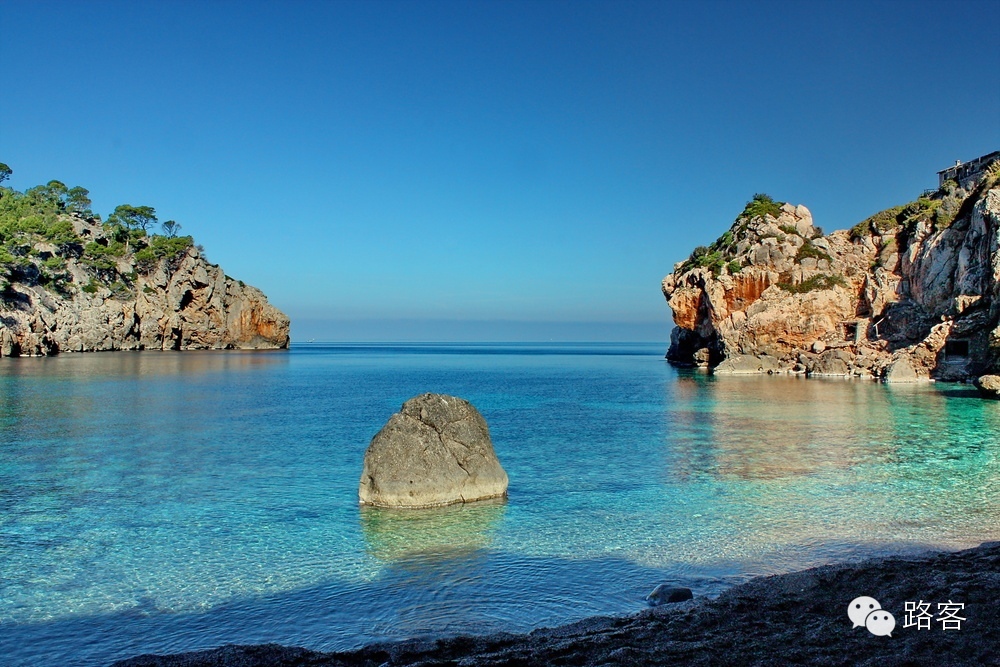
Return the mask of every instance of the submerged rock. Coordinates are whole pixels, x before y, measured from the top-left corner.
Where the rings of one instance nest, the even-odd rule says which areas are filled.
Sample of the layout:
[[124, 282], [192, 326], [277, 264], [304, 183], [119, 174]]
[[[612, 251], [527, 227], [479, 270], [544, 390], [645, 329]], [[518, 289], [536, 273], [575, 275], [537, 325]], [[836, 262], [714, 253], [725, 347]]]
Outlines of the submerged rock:
[[756, 356], [748, 355], [737, 355], [726, 359], [713, 369], [718, 374], [753, 374], [771, 372], [777, 369], [777, 360], [767, 355]]
[[689, 588], [683, 587], [672, 587], [665, 584], [659, 584], [646, 598], [647, 603], [651, 606], [658, 606], [664, 604], [681, 602], [693, 599], [693, 593]]
[[440, 394], [426, 393], [406, 401], [399, 412], [392, 415], [386, 424], [373, 438], [366, 452], [359, 488], [359, 499], [362, 504], [386, 507], [430, 507], [506, 496], [508, 479], [495, 454], [486, 422], [477, 409], [464, 399]]

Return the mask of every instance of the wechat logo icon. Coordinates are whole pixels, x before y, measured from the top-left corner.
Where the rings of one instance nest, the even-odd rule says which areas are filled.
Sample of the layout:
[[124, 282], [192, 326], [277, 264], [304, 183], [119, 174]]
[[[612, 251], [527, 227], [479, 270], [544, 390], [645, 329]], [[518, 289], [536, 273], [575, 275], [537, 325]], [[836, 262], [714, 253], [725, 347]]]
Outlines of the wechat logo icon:
[[852, 628], [865, 627], [875, 636], [890, 636], [895, 627], [896, 622], [892, 614], [882, 609], [880, 603], [872, 597], [862, 596], [853, 600], [848, 607], [848, 615], [853, 624]]

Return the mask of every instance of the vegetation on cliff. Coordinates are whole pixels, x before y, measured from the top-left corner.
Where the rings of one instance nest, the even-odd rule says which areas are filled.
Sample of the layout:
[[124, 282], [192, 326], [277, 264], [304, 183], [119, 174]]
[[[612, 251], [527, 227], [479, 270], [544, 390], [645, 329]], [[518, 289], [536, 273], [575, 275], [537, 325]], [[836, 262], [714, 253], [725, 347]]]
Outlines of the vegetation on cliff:
[[964, 217], [968, 212], [966, 203], [978, 200], [978, 195], [996, 187], [1000, 182], [1000, 161], [988, 168], [976, 188], [971, 193], [964, 190], [953, 180], [946, 181], [934, 192], [929, 191], [911, 202], [880, 211], [860, 222], [850, 229], [850, 238], [860, 239], [866, 236], [889, 236], [902, 232], [908, 236], [911, 235], [916, 225], [922, 221], [927, 221], [935, 232], [948, 228], [957, 218]]
[[[263, 292], [225, 275], [221, 268], [206, 261], [190, 236], [179, 236], [180, 225], [171, 219], [161, 224], [153, 207], [121, 204], [104, 221], [92, 211], [88, 190], [54, 180], [22, 192], [0, 185], [0, 356], [45, 355], [66, 351], [145, 349], [252, 349], [288, 347], [288, 317], [268, 303]], [[0, 184], [7, 180], [13, 171], [0, 162]]]
[[745, 233], [747, 221], [765, 216], [778, 217], [782, 202], [776, 202], [767, 194], [758, 193], [748, 202], [731, 229], [726, 232], [707, 247], [697, 246], [680, 270], [685, 271], [695, 268], [708, 268], [716, 278], [725, 270], [732, 274], [741, 271], [742, 263], [735, 259], [737, 248], [735, 241], [737, 240], [736, 233]]
[[[779, 203], [757, 194], [727, 231], [711, 246], [699, 248], [663, 280], [662, 287], [676, 321], [667, 358], [676, 363], [714, 368], [719, 372], [780, 372], [878, 377], [895, 382], [931, 377], [942, 380], [963, 380], [1000, 369], [1000, 294], [995, 268], [1000, 260], [996, 238], [1000, 223], [1000, 159], [970, 175], [944, 182], [910, 202], [878, 212], [848, 230], [823, 235], [806, 207]], [[739, 262], [739, 274], [727, 268], [730, 262]]]
[[[133, 289], [138, 272], [149, 273], [162, 258], [173, 262], [194, 244], [191, 236], [177, 236], [180, 225], [171, 220], [162, 224], [163, 235], [149, 232], [159, 222], [152, 206], [119, 205], [104, 223], [92, 212], [89, 191], [79, 186], [71, 188], [59, 181], [53, 180], [22, 192], [0, 186], [0, 290], [6, 292], [12, 283], [39, 285], [59, 294], [82, 290], [93, 293], [101, 286], [110, 287], [114, 293]], [[80, 284], [67, 269], [67, 260], [72, 258], [88, 269], [88, 281]], [[74, 220], [100, 224], [105, 233], [98, 238], [89, 238], [80, 224], [74, 225]], [[4, 180], [13, 172], [5, 165], [0, 165]]]
[[746, 205], [743, 212], [737, 218], [748, 220], [759, 217], [763, 217], [767, 215], [776, 218], [780, 215], [781, 205], [785, 202], [777, 202], [767, 194], [757, 193], [753, 197]]
[[817, 290], [822, 290], [831, 289], [836, 286], [843, 287], [847, 287], [848, 283], [844, 277], [839, 275], [820, 274], [816, 274], [798, 283], [782, 282], [778, 282], [778, 287], [792, 294], [803, 294]]
[[[784, 202], [777, 201], [767, 194], [757, 193], [746, 204], [729, 229], [708, 246], [698, 246], [677, 270], [681, 273], [698, 268], [708, 269], [716, 279], [723, 273], [736, 274], [748, 265], [748, 259], [745, 255], [746, 249], [766, 238], [773, 238], [783, 244], [789, 236], [802, 237], [803, 230], [797, 229], [794, 224], [781, 224]], [[803, 239], [796, 262], [806, 258], [831, 259], [824, 251], [814, 246], [809, 239], [821, 236], [823, 231], [812, 227]]]

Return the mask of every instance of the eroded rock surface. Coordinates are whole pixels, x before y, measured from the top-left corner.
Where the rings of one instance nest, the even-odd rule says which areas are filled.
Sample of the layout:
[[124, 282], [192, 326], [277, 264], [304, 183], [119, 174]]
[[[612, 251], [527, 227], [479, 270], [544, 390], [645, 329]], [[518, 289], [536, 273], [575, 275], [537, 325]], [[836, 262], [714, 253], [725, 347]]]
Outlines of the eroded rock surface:
[[[58, 292], [27, 280], [7, 283], [0, 299], [0, 356], [36, 356], [67, 352], [151, 349], [162, 350], [223, 349], [285, 349], [289, 342], [289, 318], [271, 304], [260, 290], [228, 277], [220, 266], [209, 263], [193, 245], [175, 257], [162, 258], [148, 266], [138, 266], [133, 255], [116, 258], [117, 266], [97, 270], [83, 262], [81, 248], [72, 243], [60, 248], [40, 242], [33, 249], [33, 259], [20, 270], [24, 273], [36, 272], [46, 258], [55, 258], [64, 263], [65, 284]], [[100, 244], [108, 240], [109, 231], [96, 222], [67, 215], [81, 239]]]
[[997, 235], [1000, 228], [1000, 163], [996, 163], [969, 192], [952, 183], [908, 205], [879, 213], [849, 230], [823, 235], [806, 207], [767, 201], [767, 213], [749, 205], [730, 230], [708, 248], [700, 248], [663, 280], [662, 288], [676, 323], [667, 357], [674, 364], [710, 368], [719, 373], [803, 373], [813, 375], [873, 377], [900, 382], [934, 379], [966, 381], [998, 368], [1000, 341], [1000, 254]]
[[464, 399], [440, 394], [426, 393], [406, 401], [399, 412], [392, 415], [387, 423], [373, 438], [366, 452], [359, 488], [359, 497], [362, 504], [386, 507], [430, 507], [506, 496], [508, 479], [495, 454], [486, 422], [477, 409]]

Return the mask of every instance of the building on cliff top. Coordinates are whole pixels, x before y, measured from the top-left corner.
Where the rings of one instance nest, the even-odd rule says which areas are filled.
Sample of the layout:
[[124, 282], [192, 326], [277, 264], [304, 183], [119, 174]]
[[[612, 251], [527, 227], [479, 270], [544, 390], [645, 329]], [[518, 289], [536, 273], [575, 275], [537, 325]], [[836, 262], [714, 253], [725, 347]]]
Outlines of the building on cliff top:
[[976, 186], [985, 171], [993, 162], [1000, 160], [1000, 151], [994, 151], [964, 164], [958, 159], [955, 165], [938, 172], [939, 178], [939, 187], [943, 186], [946, 181], [955, 180], [962, 189], [970, 190]]

